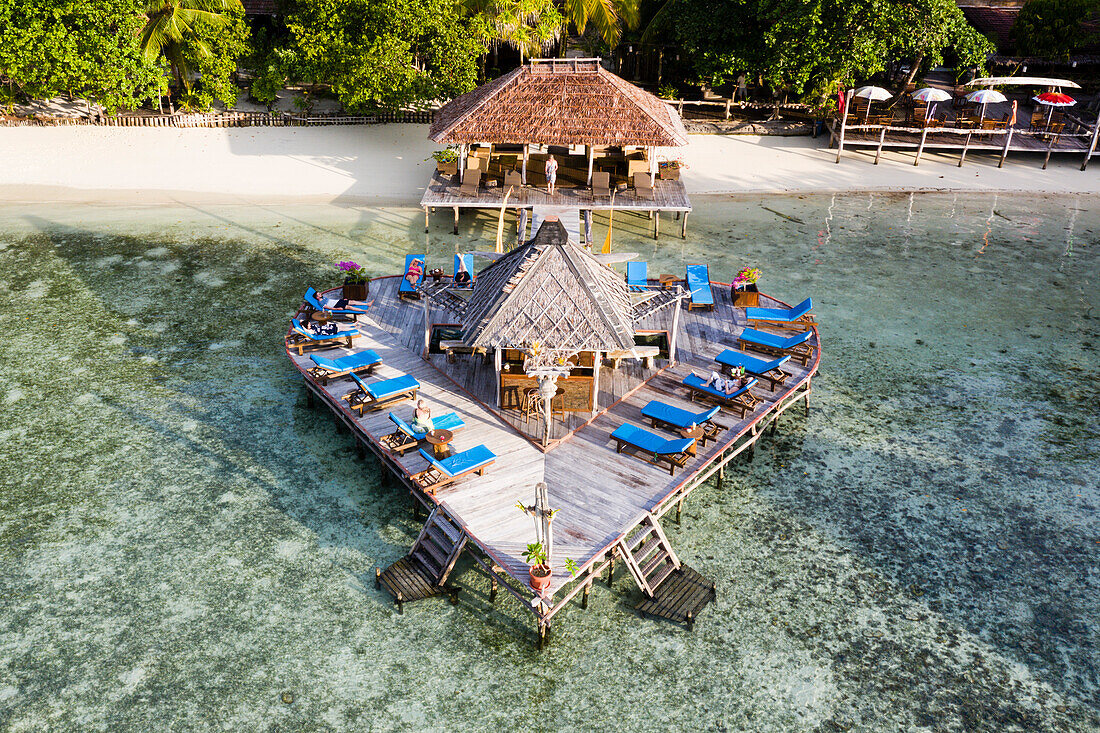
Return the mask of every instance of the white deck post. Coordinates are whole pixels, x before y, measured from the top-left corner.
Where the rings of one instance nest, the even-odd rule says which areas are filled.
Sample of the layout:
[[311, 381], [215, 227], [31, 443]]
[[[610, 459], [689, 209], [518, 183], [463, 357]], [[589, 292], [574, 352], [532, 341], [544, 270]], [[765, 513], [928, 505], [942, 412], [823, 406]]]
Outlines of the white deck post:
[[424, 338], [422, 355], [425, 360], [429, 359], [431, 329], [429, 303], [429, 299], [423, 292], [421, 295], [423, 301], [424, 323]]
[[459, 147], [458, 171], [460, 182], [465, 170], [467, 151], [467, 145], [463, 143]]
[[651, 178], [651, 185], [655, 184], [657, 168], [656, 152], [657, 148], [651, 146], [648, 150], [650, 167], [649, 165], [649, 171]]
[[674, 307], [672, 329], [669, 338], [669, 360], [671, 366], [677, 363], [677, 337], [681, 306], [682, 304], [679, 298]]
[[840, 130], [838, 142], [838, 149], [835, 162], [839, 164], [843, 149], [846, 130], [846, 121], [848, 112], [855, 89], [850, 89], [846, 94], [843, 114], [840, 119]]
[[594, 156], [593, 146], [587, 144], [588, 162], [587, 183], [588, 187], [592, 185], [593, 172]]
[[880, 134], [880, 138], [879, 140], [874, 163], [875, 165], [879, 164], [880, 157], [888, 127], [884, 125]]
[[501, 407], [501, 399], [500, 378], [502, 366], [502, 350], [499, 346], [494, 348], [494, 365], [496, 377], [495, 382], [496, 406]]
[[962, 167], [973, 132], [968, 132], [966, 137], [962, 151], [960, 155], [960, 159], [957, 167]]
[[914, 166], [918, 166], [928, 132], [928, 128], [926, 127], [922, 130], [920, 142], [918, 146], [914, 162]]
[[598, 412], [599, 382], [600, 370], [602, 361], [599, 350], [593, 352], [593, 357], [594, 361], [593, 366], [592, 410], [593, 416]]
[[1009, 126], [1006, 136], [1006, 141], [1003, 147], [998, 167], [999, 168], [1003, 167], [1005, 161], [1010, 147], [1013, 135], [1013, 128]]
[[523, 144], [523, 154], [521, 172], [521, 180], [524, 185], [526, 185], [527, 181], [526, 177], [529, 152], [529, 144]]

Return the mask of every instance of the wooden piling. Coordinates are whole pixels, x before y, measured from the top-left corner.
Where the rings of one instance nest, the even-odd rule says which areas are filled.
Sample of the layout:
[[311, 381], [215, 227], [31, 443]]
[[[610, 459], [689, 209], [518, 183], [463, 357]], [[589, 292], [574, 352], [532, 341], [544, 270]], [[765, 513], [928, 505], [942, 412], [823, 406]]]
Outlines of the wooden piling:
[[914, 166], [918, 166], [921, 155], [924, 147], [928, 132], [927, 127], [922, 130], [920, 141], [918, 145], [914, 162]]
[[1006, 135], [1006, 141], [1003, 147], [998, 166], [998, 168], [1002, 168], [1005, 161], [1011, 144], [1013, 133], [1013, 128], [1010, 127]]
[[590, 578], [586, 583], [582, 595], [582, 609], [587, 609], [592, 583]]
[[888, 127], [884, 125], [881, 131], [875, 158], [874, 162], [875, 166], [879, 164], [881, 154]]
[[968, 148], [973, 132], [968, 132], [960, 156], [958, 167], [962, 167]]
[[459, 230], [459, 212], [460, 210], [458, 206], [454, 206], [454, 213], [453, 234], [458, 236]]
[[423, 210], [424, 208], [425, 233], [429, 233], [429, 207], [424, 205]]

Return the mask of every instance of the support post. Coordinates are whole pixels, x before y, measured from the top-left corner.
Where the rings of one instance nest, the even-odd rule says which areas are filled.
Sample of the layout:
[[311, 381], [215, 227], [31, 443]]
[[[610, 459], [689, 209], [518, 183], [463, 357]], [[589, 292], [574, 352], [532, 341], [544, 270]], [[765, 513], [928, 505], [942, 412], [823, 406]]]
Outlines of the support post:
[[459, 149], [458, 169], [459, 181], [460, 182], [465, 171], [467, 152], [467, 144], [460, 144]]
[[657, 167], [656, 152], [657, 148], [655, 147], [648, 148], [649, 162], [649, 173], [651, 177], [651, 185], [655, 184], [656, 179]]
[[654, 238], [655, 240], [659, 239], [659, 223], [660, 211], [655, 209], [654, 214]]
[[425, 206], [424, 209], [425, 233], [429, 233], [429, 207]]
[[615, 552], [616, 551], [612, 550], [608, 565], [608, 570], [607, 587], [612, 588], [615, 565]]
[[455, 205], [454, 210], [453, 235], [458, 235], [459, 231], [459, 207]]
[[307, 407], [313, 408], [315, 404], [315, 398], [312, 390], [307, 387], [306, 390], [307, 403]]
[[839, 164], [843, 149], [847, 126], [846, 122], [848, 112], [854, 92], [853, 88], [846, 93], [843, 113], [840, 118], [840, 129], [837, 152], [835, 163]]
[[1056, 143], [1059, 136], [1052, 133], [1050, 142], [1047, 149], [1046, 154], [1042, 168], [1044, 170], [1046, 170], [1051, 154], [1053, 147]]
[[687, 222], [688, 216], [690, 212], [684, 212], [682, 217], [681, 234], [682, 239], [686, 239], [686, 234]]
[[592, 585], [591, 576], [585, 584], [584, 589], [582, 595], [582, 609], [588, 609], [588, 600]]
[[969, 143], [971, 139], [973, 133], [968, 131], [963, 147], [958, 164], [958, 167], [962, 167], [968, 149]]
[[928, 132], [928, 128], [924, 128], [921, 134], [921, 138], [917, 150], [914, 162], [914, 166], [918, 166], [919, 162], [925, 143]]
[[1010, 127], [1006, 135], [1006, 141], [1003, 147], [998, 167], [999, 168], [1003, 167], [1005, 161], [1010, 147], [1013, 135], [1013, 128]]
[[681, 517], [684, 498], [682, 497], [676, 502], [676, 517], [675, 517], [677, 525], [681, 524]]
[[526, 179], [529, 150], [529, 144], [523, 144], [523, 154], [521, 172], [521, 180], [524, 185], [528, 184]]
[[672, 330], [669, 339], [669, 360], [671, 366], [677, 364], [677, 343], [678, 327], [680, 316], [680, 312], [682, 305], [681, 300], [677, 300], [673, 308]]
[[1098, 136], [1100, 136], [1100, 112], [1098, 112], [1097, 120], [1094, 125], [1093, 134], [1081, 167], [1082, 172], [1086, 169], [1087, 165], [1090, 160], [1097, 145], [1098, 140]]
[[496, 598], [498, 590], [498, 583], [497, 579], [495, 575], [491, 575], [490, 578], [491, 586], [489, 599], [491, 603], [495, 603]]
[[724, 481], [725, 465], [721, 465], [719, 468], [717, 478], [717, 487], [720, 491], [722, 489]]
[[600, 370], [602, 363], [602, 359], [599, 350], [593, 352], [593, 376], [592, 399], [592, 411], [593, 417], [598, 412], [599, 384]]
[[421, 295], [423, 302], [424, 322], [424, 326], [422, 358], [428, 360], [429, 356], [431, 329], [430, 312], [430, 302], [428, 296], [422, 293]]
[[592, 229], [593, 213], [591, 209], [584, 209], [582, 213], [584, 225], [585, 244], [591, 249], [593, 243], [592, 236]]
[[501, 407], [501, 398], [500, 377], [502, 365], [502, 351], [500, 347], [495, 347], [494, 350], [495, 387], [496, 400], [495, 402], [496, 406]]
[[878, 166], [884, 142], [888, 127], [884, 125], [881, 131], [875, 158], [874, 164]]
[[587, 185], [591, 187], [593, 175], [594, 156], [593, 145], [587, 145], [587, 161], [588, 165], [587, 176]]

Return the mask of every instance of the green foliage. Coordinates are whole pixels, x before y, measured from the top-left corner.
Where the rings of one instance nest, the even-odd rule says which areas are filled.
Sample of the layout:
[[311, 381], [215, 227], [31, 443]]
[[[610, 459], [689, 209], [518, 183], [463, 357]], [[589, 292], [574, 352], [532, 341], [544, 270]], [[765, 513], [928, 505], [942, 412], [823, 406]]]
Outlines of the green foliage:
[[524, 559], [530, 564], [535, 565], [545, 565], [549, 559], [541, 543], [536, 542], [529, 544], [523, 554]]
[[903, 61], [922, 68], [940, 64], [948, 52], [956, 54], [962, 67], [982, 66], [993, 46], [970, 26], [953, 0], [730, 0], [716, 4], [703, 0], [666, 0], [647, 29], [647, 35], [664, 36], [681, 47], [696, 81], [717, 85], [733, 80], [740, 72], [759, 77], [775, 91], [821, 100], [840, 84], [853, 84], [883, 70], [890, 61]]
[[460, 0], [460, 8], [472, 21], [479, 37], [486, 46], [504, 44], [519, 50], [522, 56], [530, 57], [540, 55], [559, 39], [566, 21], [554, 0]]
[[1096, 15], [1100, 12], [1100, 0], [1030, 0], [1021, 10], [1012, 29], [1012, 35], [1021, 54], [1057, 59], [1067, 59], [1078, 49], [1099, 39], [1100, 33], [1095, 30]]
[[575, 578], [578, 571], [579, 571], [579, 567], [576, 563], [572, 558], [567, 558], [565, 564], [565, 568], [570, 574], [570, 576]]
[[355, 112], [423, 104], [435, 99], [452, 97], [472, 89], [477, 79], [476, 59], [486, 51], [469, 19], [462, 18], [453, 0], [292, 0], [285, 20], [291, 36], [284, 60], [293, 63], [281, 66], [275, 63], [274, 73], [285, 72], [330, 85], [346, 109]]
[[33, 98], [49, 98], [69, 90], [101, 105], [109, 111], [134, 107], [162, 88], [163, 80], [155, 65], [142, 57], [136, 39], [143, 22], [141, 0], [0, 0], [0, 82], [7, 86], [9, 99], [17, 93]]
[[458, 152], [453, 147], [450, 147], [435, 151], [431, 154], [430, 159], [442, 164], [457, 162], [458, 158]]

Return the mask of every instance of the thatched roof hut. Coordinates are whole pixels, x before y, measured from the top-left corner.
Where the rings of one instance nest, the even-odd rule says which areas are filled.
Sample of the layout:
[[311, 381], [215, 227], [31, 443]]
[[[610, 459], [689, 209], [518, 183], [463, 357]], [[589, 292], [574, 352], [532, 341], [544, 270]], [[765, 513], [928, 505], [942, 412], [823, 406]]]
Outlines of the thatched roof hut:
[[498, 144], [599, 145], [664, 147], [683, 146], [688, 142], [685, 129], [677, 113], [660, 99], [604, 69], [597, 59], [534, 59], [530, 63], [449, 102], [437, 112], [429, 134], [430, 139], [441, 144], [493, 143]]
[[603, 351], [629, 349], [634, 346], [634, 331], [630, 298], [624, 278], [580, 246], [569, 240], [565, 227], [556, 219], [546, 219], [532, 240], [505, 255], [479, 273], [465, 311], [463, 340], [471, 347], [522, 348], [537, 342], [545, 349], [557, 352]]

